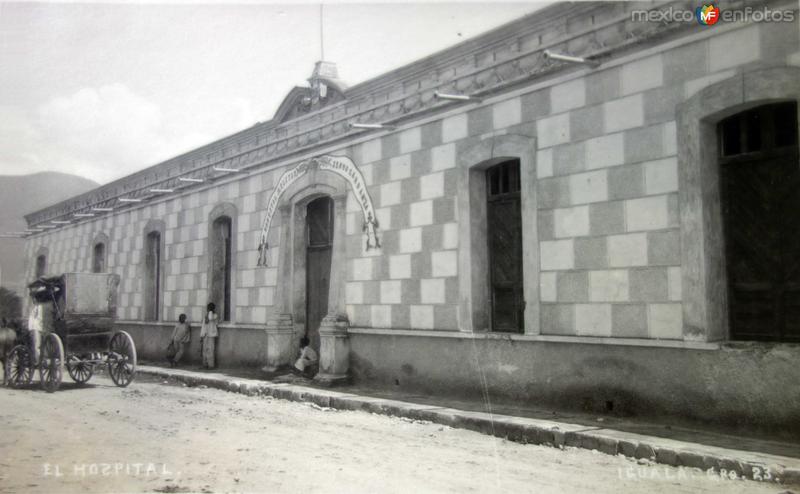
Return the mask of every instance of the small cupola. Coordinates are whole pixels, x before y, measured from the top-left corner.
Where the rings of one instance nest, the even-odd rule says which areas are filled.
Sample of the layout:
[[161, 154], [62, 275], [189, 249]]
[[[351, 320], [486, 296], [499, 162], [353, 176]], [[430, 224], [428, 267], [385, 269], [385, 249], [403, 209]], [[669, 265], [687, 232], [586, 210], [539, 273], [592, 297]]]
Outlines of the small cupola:
[[338, 71], [335, 63], [327, 61], [317, 61], [311, 76], [308, 81], [311, 87], [311, 105], [317, 104], [324, 105], [331, 102], [343, 99], [343, 94], [347, 86], [338, 78]]

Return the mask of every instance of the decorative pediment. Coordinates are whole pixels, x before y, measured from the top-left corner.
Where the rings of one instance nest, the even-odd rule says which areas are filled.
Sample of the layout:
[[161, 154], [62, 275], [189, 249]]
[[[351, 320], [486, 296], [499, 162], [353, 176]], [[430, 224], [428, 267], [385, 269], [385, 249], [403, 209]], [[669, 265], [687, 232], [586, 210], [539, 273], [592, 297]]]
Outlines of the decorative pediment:
[[310, 87], [301, 87], [297, 86], [292, 88], [283, 101], [276, 112], [272, 121], [276, 124], [282, 123], [308, 113], [310, 110], [311, 97], [312, 93]]
[[334, 63], [321, 61], [316, 63], [313, 73], [309, 79], [309, 87], [296, 86], [285, 97], [272, 120], [273, 124], [278, 125], [313, 112], [332, 104], [346, 100], [345, 92], [346, 86], [338, 77], [338, 73]]

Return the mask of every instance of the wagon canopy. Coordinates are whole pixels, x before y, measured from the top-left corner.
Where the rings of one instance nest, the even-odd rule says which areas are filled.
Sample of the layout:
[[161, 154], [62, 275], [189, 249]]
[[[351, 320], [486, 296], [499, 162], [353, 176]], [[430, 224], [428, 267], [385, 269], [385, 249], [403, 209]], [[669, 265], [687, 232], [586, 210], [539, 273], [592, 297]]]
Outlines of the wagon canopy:
[[[117, 274], [107, 273], [65, 273], [56, 277], [40, 278], [28, 285], [31, 300], [40, 310], [33, 312], [41, 320], [40, 325], [44, 330], [58, 333], [67, 346], [74, 350], [76, 343], [71, 339], [84, 335], [94, 335], [105, 333], [105, 340], [110, 336], [116, 316], [117, 290], [120, 279]], [[105, 341], [101, 345], [104, 349], [109, 342]]]
[[120, 279], [118, 275], [109, 273], [65, 273], [59, 276], [38, 279], [28, 285], [30, 296], [33, 302], [38, 304], [51, 303], [63, 314], [87, 314], [116, 316], [117, 290]]
[[34, 302], [39, 303], [53, 302], [59, 298], [63, 292], [64, 288], [64, 281], [63, 277], [59, 276], [58, 277], [40, 278], [36, 280], [28, 285], [30, 296]]

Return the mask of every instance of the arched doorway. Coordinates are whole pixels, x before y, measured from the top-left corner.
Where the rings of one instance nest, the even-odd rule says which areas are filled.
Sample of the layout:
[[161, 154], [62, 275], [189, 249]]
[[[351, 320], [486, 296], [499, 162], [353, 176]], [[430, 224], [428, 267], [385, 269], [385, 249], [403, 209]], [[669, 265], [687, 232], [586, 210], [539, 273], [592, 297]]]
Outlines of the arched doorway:
[[681, 281], [684, 340], [715, 341], [734, 337], [730, 327], [730, 295], [725, 245], [727, 234], [724, 227], [726, 220], [723, 213], [722, 184], [719, 144], [719, 122], [736, 113], [766, 104], [800, 101], [800, 86], [796, 83], [800, 75], [800, 67], [769, 67], [746, 71], [708, 86], [678, 105], [676, 109], [676, 136], [680, 190], [679, 195], [681, 242]]
[[145, 253], [144, 257], [145, 267], [144, 290], [145, 301], [144, 304], [144, 320], [151, 321], [155, 321], [159, 320], [161, 300], [161, 262], [162, 258], [161, 245], [161, 233], [158, 231], [152, 231], [146, 234], [145, 243]]
[[749, 340], [800, 341], [800, 258], [797, 254], [800, 250], [800, 164], [798, 157], [797, 102], [761, 105], [726, 118], [717, 125], [721, 191], [728, 287], [730, 335], [732, 339]]
[[320, 173], [315, 164], [289, 185], [278, 197], [283, 197], [276, 209], [280, 213], [277, 234], [269, 239], [268, 244], [279, 245], [276, 262], [277, 274], [273, 313], [267, 321], [267, 356], [264, 371], [274, 372], [282, 367], [291, 365], [297, 357], [299, 338], [307, 334], [313, 348], [319, 351], [319, 371], [314, 380], [327, 384], [346, 380], [349, 362], [348, 323], [345, 302], [346, 259], [345, 228], [348, 182], [337, 173]]
[[94, 245], [93, 251], [92, 272], [97, 273], [101, 273], [105, 272], [106, 266], [105, 243], [99, 242]]
[[320, 346], [319, 328], [323, 318], [327, 315], [330, 284], [331, 265], [333, 242], [334, 205], [332, 200], [328, 195], [312, 200], [306, 207], [306, 334], [311, 341], [311, 347], [319, 352]]
[[218, 313], [223, 321], [231, 321], [231, 307], [232, 239], [232, 219], [227, 216], [220, 216], [213, 221], [211, 228], [211, 282], [210, 299], [216, 304]]
[[37, 279], [43, 277], [46, 272], [47, 256], [44, 254], [40, 254], [42, 255], [37, 256], [36, 261], [35, 272], [35, 276]]
[[[535, 139], [528, 136], [509, 134], [480, 140], [457, 154], [458, 176], [458, 220], [459, 329], [466, 332], [495, 331], [540, 334], [539, 274], [540, 274], [537, 200], [536, 157]], [[506, 238], [512, 246], [521, 244], [527, 246], [518, 258], [515, 246], [513, 258], [505, 259], [493, 243], [499, 225], [489, 219], [490, 207], [493, 215], [503, 215], [503, 208], [513, 211], [512, 216], [504, 216], [504, 232], [511, 231], [514, 235]], [[492, 279], [492, 262], [490, 255], [498, 264], [507, 261], [495, 275], [496, 284]], [[515, 274], [507, 279], [502, 278], [509, 270], [504, 268], [514, 269]], [[492, 306], [493, 299], [501, 304]], [[506, 287], [504, 281], [512, 281]], [[496, 207], [489, 205], [496, 202]]]

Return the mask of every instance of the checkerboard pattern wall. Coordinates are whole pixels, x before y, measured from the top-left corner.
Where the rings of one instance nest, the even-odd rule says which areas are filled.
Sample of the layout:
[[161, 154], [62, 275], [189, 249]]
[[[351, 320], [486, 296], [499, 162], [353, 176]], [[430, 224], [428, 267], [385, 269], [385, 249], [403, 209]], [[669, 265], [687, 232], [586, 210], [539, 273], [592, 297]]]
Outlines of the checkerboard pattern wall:
[[352, 194], [348, 196], [346, 289], [347, 309], [351, 324], [362, 327], [443, 330], [457, 330], [458, 278], [458, 238], [456, 198], [455, 144], [442, 142], [438, 123], [427, 127], [418, 127], [360, 145], [357, 153], [376, 208], [376, 215], [380, 223], [382, 249], [367, 251], [362, 230], [363, 216]]
[[676, 106], [703, 88], [727, 77], [734, 77], [754, 65], [782, 62], [791, 54], [776, 46], [778, 38], [769, 29], [778, 29], [795, 39], [786, 26], [772, 27], [762, 24], [652, 55], [555, 86], [520, 98], [523, 115], [533, 111], [531, 105], [549, 109], [536, 122], [538, 141], [537, 161], [540, 268], [541, 326], [544, 334], [677, 339], [683, 339], [681, 276], [681, 250], [679, 188], [677, 155]]
[[[72, 271], [90, 271], [92, 267], [92, 250], [95, 237], [100, 233], [107, 234], [109, 242], [106, 248], [108, 270], [121, 276], [117, 317], [123, 320], [139, 320], [143, 318], [144, 269], [143, 250], [146, 225], [150, 219], [162, 219], [165, 224], [162, 259], [163, 279], [161, 320], [175, 321], [180, 313], [186, 313], [191, 321], [201, 321], [208, 298], [207, 252], [209, 215], [216, 204], [228, 202], [236, 206], [236, 261], [233, 279], [234, 303], [233, 320], [240, 323], [263, 324], [274, 301], [277, 268], [256, 268], [258, 238], [263, 208], [276, 176], [273, 171], [133, 210], [113, 214], [38, 236], [27, 243], [27, 258], [32, 259], [40, 245], [48, 246], [47, 273], [52, 275]], [[28, 279], [33, 278], [33, 263], [29, 262], [27, 268]]]

